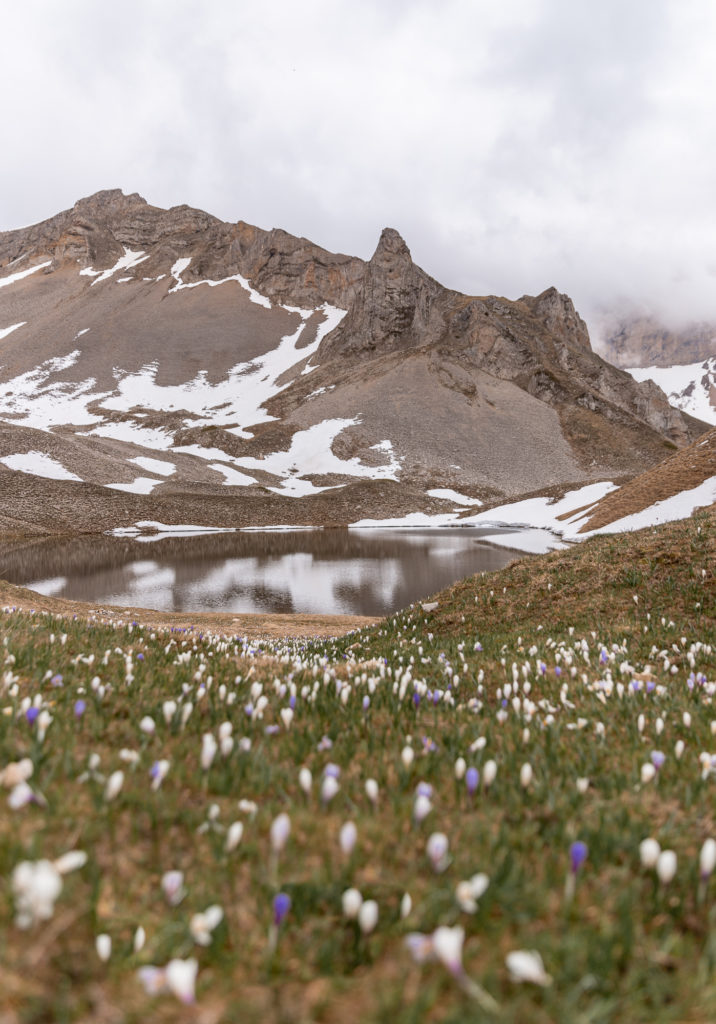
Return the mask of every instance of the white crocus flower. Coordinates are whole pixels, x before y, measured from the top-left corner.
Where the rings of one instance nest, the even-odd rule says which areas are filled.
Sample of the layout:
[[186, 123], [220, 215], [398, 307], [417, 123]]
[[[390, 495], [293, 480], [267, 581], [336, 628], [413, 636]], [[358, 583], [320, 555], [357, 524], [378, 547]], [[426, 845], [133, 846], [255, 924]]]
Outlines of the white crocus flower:
[[358, 923], [362, 932], [366, 935], [372, 932], [375, 928], [378, 922], [379, 910], [377, 902], [373, 900], [367, 900], [361, 903], [358, 913]]
[[667, 885], [672, 881], [676, 873], [677, 867], [677, 858], [676, 853], [672, 850], [663, 850], [659, 855], [656, 864], [656, 872], [662, 884]]
[[112, 941], [110, 935], [103, 933], [97, 936], [95, 940], [95, 946], [98, 957], [103, 962], [107, 962], [110, 958], [112, 950]]
[[205, 733], [202, 737], [202, 744], [200, 758], [201, 767], [203, 771], [208, 771], [213, 761], [218, 749], [218, 744], [212, 733]]
[[509, 953], [506, 958], [506, 962], [512, 981], [530, 983], [545, 987], [549, 986], [552, 982], [552, 978], [547, 974], [540, 954], [536, 951], [518, 950]]
[[192, 937], [197, 944], [204, 946], [208, 946], [211, 941], [212, 934], [224, 917], [223, 909], [217, 905], [212, 905], [206, 909], [203, 913], [194, 914], [191, 919], [189, 927]]
[[272, 821], [270, 832], [270, 836], [271, 848], [275, 854], [280, 853], [285, 847], [289, 837], [291, 829], [291, 823], [289, 815], [283, 811]]
[[161, 880], [161, 888], [168, 903], [172, 906], [177, 906], [182, 900], [186, 894], [186, 890], [184, 887], [184, 877], [183, 872], [176, 870], [171, 870], [164, 873]]
[[348, 821], [341, 827], [339, 835], [339, 843], [343, 854], [347, 857], [351, 855], [355, 846], [357, 839], [357, 829], [354, 822]]
[[489, 886], [489, 879], [487, 875], [483, 873], [478, 873], [468, 880], [460, 882], [456, 888], [456, 899], [460, 909], [467, 913], [474, 914], [477, 909], [479, 900]]
[[300, 788], [306, 795], [310, 794], [312, 786], [312, 773], [307, 767], [303, 766], [299, 771], [298, 779]]
[[124, 781], [124, 772], [121, 770], [117, 770], [108, 777], [104, 792], [104, 797], [105, 801], [109, 802], [115, 799], [121, 791]]
[[243, 836], [244, 826], [241, 821], [234, 821], [229, 827], [227, 831], [225, 843], [225, 849], [228, 853], [234, 851], [240, 843]]
[[450, 861], [448, 856], [449, 842], [447, 836], [443, 833], [436, 832], [431, 834], [426, 845], [426, 851], [434, 870], [439, 873], [443, 872], [448, 866]]
[[349, 888], [342, 894], [342, 907], [343, 913], [348, 919], [353, 920], [357, 918], [363, 902], [363, 898], [360, 892], [355, 888]]
[[643, 867], [650, 869], [656, 866], [661, 850], [658, 841], [652, 838], [647, 838], [640, 843], [639, 849], [640, 859]]

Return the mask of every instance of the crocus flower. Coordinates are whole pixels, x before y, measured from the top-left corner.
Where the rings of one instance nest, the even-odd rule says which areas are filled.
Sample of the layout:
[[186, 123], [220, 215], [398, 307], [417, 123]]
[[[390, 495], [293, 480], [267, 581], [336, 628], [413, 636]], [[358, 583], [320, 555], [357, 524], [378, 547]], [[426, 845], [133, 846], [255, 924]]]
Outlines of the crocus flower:
[[279, 892], [274, 898], [273, 905], [274, 923], [276, 927], [280, 926], [290, 910], [291, 906], [291, 900], [289, 895], [283, 892]]
[[124, 782], [124, 772], [121, 770], [117, 770], [108, 777], [104, 792], [104, 798], [106, 802], [110, 802], [116, 798], [121, 790]]
[[485, 763], [483, 770], [483, 780], [485, 786], [488, 790], [495, 780], [497, 772], [497, 763], [491, 759]]
[[335, 776], [331, 775], [325, 775], [322, 781], [321, 788], [321, 799], [322, 803], [327, 804], [333, 799], [340, 789], [340, 785]]
[[300, 769], [298, 777], [299, 785], [302, 790], [306, 795], [310, 794], [312, 787], [312, 772], [305, 766]]
[[357, 839], [357, 829], [354, 822], [350, 821], [342, 825], [339, 835], [339, 843], [342, 851], [345, 856], [350, 856], [355, 846]]
[[702, 847], [700, 853], [699, 862], [700, 878], [706, 882], [716, 867], [716, 841], [712, 838], [707, 838]]
[[642, 841], [639, 847], [640, 859], [643, 867], [650, 869], [655, 867], [661, 851], [658, 841], [652, 838], [647, 838]]
[[576, 875], [582, 865], [585, 861], [588, 855], [588, 847], [583, 841], [576, 841], [570, 845], [570, 869], [572, 873]]
[[270, 830], [270, 840], [272, 849], [275, 854], [279, 854], [284, 848], [288, 840], [291, 829], [291, 823], [289, 815], [282, 811], [273, 821]]
[[344, 916], [351, 920], [356, 919], [360, 910], [363, 900], [361, 893], [355, 888], [348, 888], [342, 895], [342, 908]]
[[213, 932], [222, 920], [224, 916], [223, 909], [217, 905], [212, 905], [203, 912], [194, 914], [190, 920], [189, 929], [193, 939], [198, 945], [207, 946], [210, 944]]
[[532, 781], [533, 775], [532, 764], [526, 763], [522, 765], [520, 772], [520, 784], [524, 789], [528, 788]]
[[466, 913], [473, 914], [477, 911], [478, 905], [478, 901], [489, 886], [489, 877], [483, 873], [474, 874], [469, 880], [459, 882], [456, 888], [456, 900], [461, 910]]
[[85, 701], [79, 698], [74, 705], [74, 713], [75, 717], [80, 718], [84, 715], [87, 706]]
[[426, 845], [426, 852], [434, 870], [439, 873], [443, 872], [449, 865], [449, 858], [448, 853], [449, 845], [449, 841], [447, 837], [444, 833], [437, 832], [431, 834]]
[[216, 740], [212, 733], [205, 733], [202, 737], [202, 744], [200, 758], [201, 767], [203, 771], [208, 771], [213, 761], [218, 749], [218, 745]]
[[365, 791], [369, 800], [374, 806], [377, 804], [379, 793], [379, 789], [378, 784], [374, 778], [368, 778], [365, 783]]
[[111, 955], [112, 947], [112, 941], [110, 936], [106, 933], [98, 934], [95, 940], [95, 946], [97, 954], [100, 960], [104, 962], [108, 961]]
[[370, 934], [375, 928], [378, 922], [379, 910], [376, 900], [365, 900], [361, 905], [358, 912], [358, 923], [361, 930], [364, 935]]
[[413, 817], [416, 823], [420, 823], [425, 819], [432, 809], [432, 803], [428, 796], [419, 793], [415, 798], [413, 810]]
[[170, 762], [166, 759], [160, 759], [153, 764], [150, 770], [150, 775], [152, 779], [151, 788], [153, 791], [157, 791], [160, 787], [170, 768]]
[[184, 877], [183, 872], [176, 870], [172, 870], [164, 873], [161, 880], [161, 888], [168, 903], [172, 906], [177, 906], [183, 899], [186, 894], [186, 890], [184, 887]]
[[667, 885], [672, 881], [676, 873], [677, 867], [677, 860], [676, 853], [671, 850], [663, 850], [659, 855], [656, 864], [656, 869], [658, 877], [662, 884]]
[[156, 995], [166, 992], [173, 994], [182, 1002], [186, 1004], [193, 1004], [195, 1000], [195, 988], [198, 966], [196, 958], [185, 959], [173, 959], [163, 968], [152, 966], [146, 966], [139, 969], [138, 977], [148, 995]]
[[229, 827], [227, 831], [225, 843], [225, 849], [227, 852], [231, 852], [237, 848], [243, 836], [244, 826], [241, 821], [234, 821]]
[[549, 986], [552, 981], [551, 977], [546, 973], [541, 956], [537, 951], [518, 950], [509, 953], [506, 958], [506, 964], [510, 973], [511, 980], [518, 983], [525, 982], [545, 987]]
[[479, 772], [476, 767], [471, 766], [466, 770], [465, 779], [466, 787], [469, 794], [472, 795], [476, 792], [479, 784]]

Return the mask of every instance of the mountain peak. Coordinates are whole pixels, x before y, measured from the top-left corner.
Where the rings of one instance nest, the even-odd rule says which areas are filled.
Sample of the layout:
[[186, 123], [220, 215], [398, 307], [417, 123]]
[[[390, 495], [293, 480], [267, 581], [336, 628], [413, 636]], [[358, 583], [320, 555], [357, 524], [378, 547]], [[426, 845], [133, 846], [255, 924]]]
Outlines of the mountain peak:
[[371, 262], [387, 258], [393, 258], [397, 257], [406, 260], [411, 261], [411, 254], [409, 248], [400, 234], [397, 230], [386, 226], [382, 231], [379, 241]]

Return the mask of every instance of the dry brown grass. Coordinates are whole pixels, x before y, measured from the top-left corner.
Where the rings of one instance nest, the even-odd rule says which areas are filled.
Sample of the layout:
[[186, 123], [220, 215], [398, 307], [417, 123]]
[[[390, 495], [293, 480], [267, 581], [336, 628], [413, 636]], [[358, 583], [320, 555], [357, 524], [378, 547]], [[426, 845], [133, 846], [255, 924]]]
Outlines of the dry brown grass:
[[708, 432], [691, 445], [668, 458], [663, 462], [641, 474], [604, 498], [581, 529], [583, 533], [603, 527], [624, 517], [641, 511], [682, 491], [696, 487], [712, 476], [716, 476], [716, 429]]

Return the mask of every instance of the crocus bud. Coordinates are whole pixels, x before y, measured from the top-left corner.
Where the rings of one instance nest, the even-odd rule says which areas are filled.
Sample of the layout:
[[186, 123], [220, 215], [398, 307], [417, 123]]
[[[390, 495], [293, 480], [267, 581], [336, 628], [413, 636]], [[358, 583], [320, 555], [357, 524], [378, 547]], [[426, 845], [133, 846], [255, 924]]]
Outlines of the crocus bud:
[[332, 775], [325, 775], [322, 781], [321, 788], [321, 799], [324, 804], [329, 803], [339, 791], [340, 785], [337, 779]]
[[701, 848], [699, 860], [700, 877], [704, 881], [708, 879], [716, 867], [716, 841], [712, 838], [707, 838]]
[[108, 777], [104, 792], [104, 797], [105, 801], [109, 802], [115, 799], [118, 795], [122, 788], [124, 780], [124, 774], [122, 770], [117, 770]]
[[528, 763], [522, 765], [520, 772], [520, 784], [525, 789], [529, 787], [532, 781], [533, 775], [532, 766]]
[[104, 962], [108, 961], [111, 955], [112, 947], [112, 941], [110, 935], [103, 933], [96, 937], [95, 942], [95, 946], [97, 954], [100, 960]]
[[431, 801], [427, 795], [420, 793], [415, 798], [413, 810], [413, 817], [416, 823], [420, 823], [425, 819], [432, 809], [432, 805]]
[[342, 907], [343, 913], [348, 919], [353, 920], [357, 918], [363, 902], [362, 894], [355, 888], [349, 888], [342, 894]]
[[357, 829], [354, 822], [348, 821], [341, 827], [339, 835], [339, 843], [342, 851], [345, 856], [350, 856], [355, 846], [357, 839]]
[[300, 769], [298, 777], [299, 785], [302, 790], [306, 795], [310, 794], [312, 786], [312, 772], [305, 766]]
[[677, 858], [675, 852], [671, 850], [664, 850], [659, 855], [656, 864], [656, 871], [660, 881], [665, 885], [670, 883], [673, 879], [676, 873], [677, 867]]
[[362, 903], [358, 912], [358, 923], [360, 928], [364, 935], [370, 934], [375, 928], [378, 922], [379, 910], [377, 902], [373, 900], [367, 900]]
[[491, 759], [485, 763], [483, 770], [483, 779], [484, 785], [488, 790], [494, 782], [497, 774], [497, 763]]
[[231, 852], [235, 850], [240, 843], [243, 836], [244, 826], [241, 821], [234, 821], [229, 827], [226, 834], [225, 847], [226, 852]]
[[641, 842], [639, 847], [640, 859], [643, 867], [650, 869], [656, 866], [661, 851], [660, 844], [654, 838], [647, 838]]
[[446, 834], [437, 832], [430, 835], [426, 845], [426, 852], [434, 870], [439, 873], [445, 870], [449, 863], [448, 851], [449, 847], [449, 841]]
[[370, 802], [374, 805], [378, 802], [379, 790], [378, 784], [374, 778], [368, 778], [365, 783], [365, 792]]
[[405, 745], [401, 752], [401, 760], [406, 770], [409, 770], [412, 765], [414, 758], [414, 752], [412, 747], [408, 745]]
[[151, 716], [144, 716], [139, 723], [139, 729], [147, 735], [151, 735], [155, 732], [156, 726], [154, 720]]
[[202, 744], [200, 758], [201, 767], [203, 771], [208, 771], [213, 761], [218, 749], [218, 744], [212, 733], [205, 733], [202, 737]]
[[472, 766], [466, 770], [465, 781], [468, 793], [472, 796], [477, 790], [479, 783], [479, 774], [478, 769]]
[[588, 847], [583, 841], [575, 841], [570, 848], [570, 870], [576, 875], [580, 868], [587, 858], [588, 854]]
[[276, 817], [272, 823], [270, 831], [270, 838], [272, 850], [276, 853], [280, 853], [284, 848], [290, 835], [291, 823], [289, 816], [284, 811]]
[[412, 910], [412, 899], [409, 892], [405, 892], [401, 900], [400, 909], [400, 917], [403, 919], [409, 916]]
[[458, 757], [455, 762], [454, 769], [454, 773], [455, 777], [458, 781], [462, 780], [465, 775], [467, 767], [465, 759], [462, 757]]

